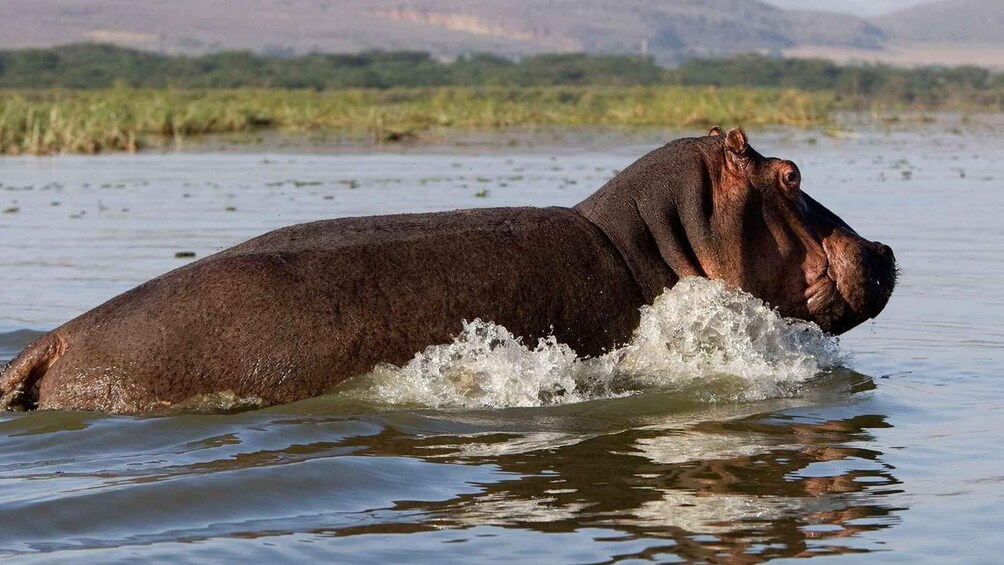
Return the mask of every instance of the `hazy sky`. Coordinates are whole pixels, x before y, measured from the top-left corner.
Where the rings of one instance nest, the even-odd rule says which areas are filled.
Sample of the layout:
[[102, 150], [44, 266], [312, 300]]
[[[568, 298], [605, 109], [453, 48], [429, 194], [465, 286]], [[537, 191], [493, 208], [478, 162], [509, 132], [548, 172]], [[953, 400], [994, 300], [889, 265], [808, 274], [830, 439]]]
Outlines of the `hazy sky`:
[[861, 16], [872, 16], [886, 13], [903, 8], [931, 1], [932, 0], [764, 0], [769, 3], [786, 8], [808, 9], [815, 10], [850, 13]]

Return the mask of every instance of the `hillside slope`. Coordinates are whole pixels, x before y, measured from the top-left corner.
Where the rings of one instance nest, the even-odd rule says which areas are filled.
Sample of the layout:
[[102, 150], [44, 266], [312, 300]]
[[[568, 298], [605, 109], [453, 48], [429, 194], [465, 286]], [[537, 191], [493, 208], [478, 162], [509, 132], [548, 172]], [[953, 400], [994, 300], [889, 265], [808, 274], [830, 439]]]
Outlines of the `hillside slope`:
[[875, 19], [875, 23], [883, 28], [894, 41], [905, 43], [992, 45], [1004, 45], [1004, 4], [999, 0], [941, 0], [898, 11]]
[[479, 0], [264, 0], [171, 0], [3, 0], [0, 4], [0, 47], [46, 46], [85, 41], [103, 42], [166, 52], [197, 53], [226, 49], [248, 49], [257, 51], [340, 52], [379, 48], [425, 50], [442, 57], [484, 51], [505, 55], [563, 51], [618, 53], [647, 52], [666, 62], [688, 55], [727, 54], [752, 50], [775, 51], [799, 45], [813, 44], [872, 49], [879, 47], [885, 37], [879, 28], [854, 16], [785, 11], [757, 0]]
[[[838, 2], [817, 3], [816, 11], [828, 11], [853, 14], [864, 17], [874, 17], [886, 14], [929, 1], [931, 0], [842, 0]], [[786, 9], [797, 10], [806, 9], [807, 0], [764, 0], [771, 4]]]

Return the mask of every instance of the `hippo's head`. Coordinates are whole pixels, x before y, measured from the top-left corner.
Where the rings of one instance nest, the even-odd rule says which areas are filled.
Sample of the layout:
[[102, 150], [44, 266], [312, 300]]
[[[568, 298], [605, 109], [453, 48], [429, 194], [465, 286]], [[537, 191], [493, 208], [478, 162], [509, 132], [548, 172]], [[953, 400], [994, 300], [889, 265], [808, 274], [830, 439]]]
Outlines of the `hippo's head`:
[[725, 281], [728, 285], [742, 289], [778, 308], [782, 315], [814, 321], [830, 333], [841, 333], [877, 315], [886, 305], [896, 281], [896, 265], [891, 248], [862, 238], [842, 220], [802, 191], [799, 168], [790, 161], [762, 156], [747, 143], [746, 135], [737, 128], [725, 134], [715, 127], [707, 137], [674, 141], [642, 158], [577, 207], [579, 211], [600, 227], [617, 247], [649, 300], [683, 276], [702, 276]]

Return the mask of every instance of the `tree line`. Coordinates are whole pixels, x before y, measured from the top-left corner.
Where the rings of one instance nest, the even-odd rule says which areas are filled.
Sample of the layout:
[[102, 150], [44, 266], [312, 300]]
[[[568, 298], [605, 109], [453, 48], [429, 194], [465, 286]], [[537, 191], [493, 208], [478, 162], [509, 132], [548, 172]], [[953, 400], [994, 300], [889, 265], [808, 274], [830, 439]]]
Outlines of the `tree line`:
[[235, 51], [193, 56], [167, 55], [107, 45], [81, 44], [42, 49], [0, 50], [0, 89], [100, 89], [118, 85], [148, 88], [202, 89], [236, 88], [329, 89], [459, 86], [523, 87], [534, 86], [594, 86], [687, 85], [734, 87], [778, 87], [829, 91], [849, 100], [884, 98], [907, 103], [936, 104], [959, 98], [998, 100], [1004, 88], [1004, 76], [976, 66], [904, 69], [881, 65], [840, 65], [819, 59], [782, 59], [759, 55], [744, 55], [721, 59], [692, 59], [673, 69], [662, 68], [651, 57], [573, 54], [543, 54], [513, 60], [490, 54], [464, 56], [451, 61], [442, 61], [420, 51], [372, 51], [353, 54], [310, 54], [282, 57]]

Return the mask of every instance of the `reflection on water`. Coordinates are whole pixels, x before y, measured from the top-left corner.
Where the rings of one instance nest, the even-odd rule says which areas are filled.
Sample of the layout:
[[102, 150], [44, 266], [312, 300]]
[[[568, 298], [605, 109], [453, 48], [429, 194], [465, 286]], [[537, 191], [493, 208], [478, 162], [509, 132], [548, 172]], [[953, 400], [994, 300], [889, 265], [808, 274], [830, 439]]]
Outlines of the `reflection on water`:
[[[486, 525], [527, 528], [544, 532], [571, 531], [585, 527], [613, 530], [624, 536], [663, 540], [635, 556], [648, 558], [658, 553], [676, 554], [689, 560], [728, 561], [730, 556], [748, 555], [744, 562], [756, 562], [779, 556], [788, 557], [867, 550], [831, 541], [894, 524], [893, 510], [881, 500], [897, 482], [878, 452], [845, 446], [847, 442], [869, 439], [868, 429], [889, 426], [881, 416], [859, 416], [845, 420], [816, 422], [765, 421], [757, 417], [670, 430], [633, 430], [587, 439], [572, 445], [498, 456], [457, 458], [458, 463], [492, 463], [520, 478], [486, 485], [484, 491], [443, 502], [399, 504], [401, 511], [420, 511], [439, 527]], [[816, 465], [827, 464], [827, 471], [817, 477]]]
[[665, 559], [669, 556], [712, 562], [758, 562], [774, 557], [869, 551], [868, 544], [847, 542], [860, 533], [886, 528], [897, 522], [897, 508], [885, 500], [899, 485], [882, 453], [865, 447], [875, 430], [890, 427], [883, 415], [854, 414], [834, 420], [807, 415], [806, 406], [836, 403], [875, 388], [871, 378], [839, 370], [818, 383], [801, 399], [778, 399], [766, 405], [675, 406], [670, 396], [653, 395], [547, 408], [451, 412], [395, 412], [336, 417], [310, 414], [345, 410], [336, 395], [254, 414], [137, 419], [66, 413], [7, 416], [0, 423], [0, 502], [6, 510], [0, 518], [0, 552], [25, 557], [56, 551], [71, 554], [101, 547], [107, 556], [140, 555], [153, 558], [170, 543], [225, 544], [235, 539], [262, 541], [294, 535], [333, 541], [358, 535], [411, 536], [453, 531], [456, 539], [479, 536], [488, 528], [545, 534], [592, 532], [595, 544], [640, 548], [633, 553], [607, 549], [609, 556]]

